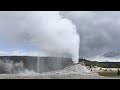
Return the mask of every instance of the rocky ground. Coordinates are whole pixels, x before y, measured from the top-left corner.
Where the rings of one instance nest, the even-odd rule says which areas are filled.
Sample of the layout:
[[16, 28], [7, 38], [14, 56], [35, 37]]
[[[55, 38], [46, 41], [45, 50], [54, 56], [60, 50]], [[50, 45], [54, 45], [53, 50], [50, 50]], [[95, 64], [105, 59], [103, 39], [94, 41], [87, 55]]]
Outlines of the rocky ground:
[[0, 79], [110, 79], [105, 77], [94, 75], [79, 75], [75, 74], [67, 75], [39, 75], [31, 76], [27, 76], [13, 75], [7, 75], [3, 74], [5, 75], [0, 75]]

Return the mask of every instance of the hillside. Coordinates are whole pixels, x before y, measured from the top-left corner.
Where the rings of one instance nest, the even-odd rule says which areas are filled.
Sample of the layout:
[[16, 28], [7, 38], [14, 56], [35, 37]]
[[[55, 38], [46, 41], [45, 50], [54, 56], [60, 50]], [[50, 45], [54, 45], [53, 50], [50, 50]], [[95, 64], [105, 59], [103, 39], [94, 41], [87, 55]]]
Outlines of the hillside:
[[92, 61], [85, 59], [80, 59], [79, 62], [82, 63], [83, 63], [87, 66], [92, 67], [96, 66], [104, 68], [120, 68], [120, 62], [102, 62]]

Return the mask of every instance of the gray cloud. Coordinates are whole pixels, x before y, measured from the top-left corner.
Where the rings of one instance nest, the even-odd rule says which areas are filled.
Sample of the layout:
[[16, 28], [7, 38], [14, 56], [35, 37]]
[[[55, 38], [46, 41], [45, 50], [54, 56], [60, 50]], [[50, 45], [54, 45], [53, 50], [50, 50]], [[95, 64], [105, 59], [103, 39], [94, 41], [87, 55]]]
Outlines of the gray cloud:
[[80, 33], [81, 40], [80, 57], [86, 57], [84, 58], [90, 57], [94, 57], [104, 55], [102, 54], [107, 53], [113, 51], [118, 51], [116, 50], [120, 49], [120, 12], [118, 11], [70, 11], [68, 12], [62, 12], [63, 16], [68, 18], [70, 19], [76, 24], [79, 35]]

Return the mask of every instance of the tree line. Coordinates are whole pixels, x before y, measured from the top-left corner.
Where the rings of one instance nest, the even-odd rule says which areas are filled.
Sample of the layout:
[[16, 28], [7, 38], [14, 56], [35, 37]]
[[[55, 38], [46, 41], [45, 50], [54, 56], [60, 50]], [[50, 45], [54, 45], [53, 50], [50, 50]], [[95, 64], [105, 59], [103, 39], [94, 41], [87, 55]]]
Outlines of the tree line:
[[97, 67], [108, 68], [120, 68], [120, 62], [102, 62], [92, 61], [85, 59], [79, 59], [80, 64], [81, 63], [83, 63], [87, 66], [92, 67], [99, 66]]

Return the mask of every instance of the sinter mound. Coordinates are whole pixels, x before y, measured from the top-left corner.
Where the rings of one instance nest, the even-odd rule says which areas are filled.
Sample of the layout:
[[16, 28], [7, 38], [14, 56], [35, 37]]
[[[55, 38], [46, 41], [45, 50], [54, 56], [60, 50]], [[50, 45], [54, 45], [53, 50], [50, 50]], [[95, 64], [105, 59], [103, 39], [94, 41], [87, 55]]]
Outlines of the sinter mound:
[[90, 71], [87, 67], [80, 64], [75, 64], [77, 65], [73, 65], [69, 66], [62, 70], [55, 71], [44, 73], [42, 74], [51, 75], [58, 74], [62, 75], [63, 74], [67, 75], [72, 74], [87, 75], [97, 75], [97, 73], [94, 73]]

